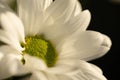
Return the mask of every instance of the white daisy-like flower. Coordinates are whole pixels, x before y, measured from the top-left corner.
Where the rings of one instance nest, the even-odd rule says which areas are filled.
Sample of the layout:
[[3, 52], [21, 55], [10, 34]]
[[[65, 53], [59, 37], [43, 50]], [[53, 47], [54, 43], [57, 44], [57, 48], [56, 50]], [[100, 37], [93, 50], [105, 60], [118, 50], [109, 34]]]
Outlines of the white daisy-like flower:
[[[1, 0], [0, 5], [0, 41], [3, 43], [0, 47], [0, 80], [3, 79], [13, 76], [18, 75], [23, 75], [28, 73], [32, 73], [32, 74], [29, 79], [30, 80], [106, 80], [106, 79], [103, 75], [101, 69], [100, 69], [96, 66], [85, 61], [88, 61], [102, 56], [109, 50], [111, 46], [111, 42], [109, 38], [107, 36], [95, 31], [86, 30], [87, 26], [89, 25], [90, 19], [90, 12], [87, 10], [82, 11], [80, 3], [76, 0], [54, 0], [56, 1], [50, 0], [13, 0], [9, 2], [9, 0]], [[16, 9], [17, 13], [16, 13], [12, 10], [9, 7], [16, 1], [17, 3]]]

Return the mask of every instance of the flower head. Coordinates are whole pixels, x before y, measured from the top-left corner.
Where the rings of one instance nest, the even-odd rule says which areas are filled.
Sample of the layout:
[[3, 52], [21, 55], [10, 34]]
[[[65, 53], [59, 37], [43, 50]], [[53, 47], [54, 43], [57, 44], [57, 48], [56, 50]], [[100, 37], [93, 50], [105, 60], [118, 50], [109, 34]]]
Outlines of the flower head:
[[12, 7], [10, 10], [11, 4], [15, 2], [15, 0], [11, 2], [6, 2], [9, 0], [5, 0], [5, 2], [0, 1], [0, 26], [1, 24], [0, 33], [0, 41], [2, 41], [5, 45], [0, 46], [0, 79], [2, 79], [17, 75], [21, 75], [29, 73], [32, 73], [31, 77], [30, 75], [30, 80], [57, 80], [61, 79], [66, 80], [86, 80], [90, 79], [101, 80], [106, 80], [106, 78], [102, 75], [102, 71], [99, 68], [92, 64], [85, 62], [102, 56], [103, 55], [110, 49], [111, 43], [110, 39], [105, 35], [102, 34], [98, 32], [87, 30], [86, 29], [89, 24], [90, 20], [90, 12], [87, 10], [82, 11], [80, 3], [76, 0], [54, 0], [56, 1], [50, 0], [16, 0], [17, 7], [16, 12], [12, 10]]

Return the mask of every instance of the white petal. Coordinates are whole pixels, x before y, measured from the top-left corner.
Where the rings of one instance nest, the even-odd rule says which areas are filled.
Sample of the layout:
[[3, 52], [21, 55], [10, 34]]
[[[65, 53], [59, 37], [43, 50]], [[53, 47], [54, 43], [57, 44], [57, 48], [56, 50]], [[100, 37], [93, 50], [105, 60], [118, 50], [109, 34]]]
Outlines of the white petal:
[[10, 44], [11, 40], [12, 42], [11, 38], [13, 38], [13, 36], [6, 32], [2, 30], [0, 30], [0, 41], [4, 42], [5, 43]]
[[85, 10], [83, 11], [76, 16], [69, 20], [67, 24], [66, 22], [66, 26], [68, 26], [71, 30], [72, 31], [77, 32], [75, 33], [79, 33], [81, 31], [85, 31], [87, 28], [90, 22], [91, 16], [90, 12], [87, 10]]
[[15, 6], [16, 4], [16, 0], [0, 0], [4, 2], [12, 8], [13, 8], [17, 7]]
[[51, 0], [19, 0], [17, 1], [18, 5], [18, 12], [19, 16], [23, 22], [25, 27], [25, 31], [26, 35], [34, 35], [38, 33], [40, 31], [42, 31], [42, 29], [44, 25], [43, 26], [44, 19], [45, 21], [47, 16], [45, 12], [44, 14], [44, 8], [48, 7], [51, 3], [53, 1]]
[[48, 79], [49, 80], [71, 80], [73, 79], [68, 76], [69, 75], [58, 74], [54, 74], [48, 73], [46, 74]]
[[77, 64], [78, 60], [64, 59], [58, 59], [57, 64], [56, 62], [55, 66], [51, 67], [46, 70], [46, 72], [54, 74], [61, 74], [72, 73], [76, 71], [77, 69], [78, 71]]
[[68, 36], [72, 35], [72, 34], [81, 32], [82, 31], [86, 30], [87, 26], [89, 25], [90, 19], [90, 12], [87, 10], [84, 11], [80, 13], [80, 14], [75, 17], [74, 17], [67, 22], [65, 23], [60, 23], [58, 22], [57, 24], [57, 22], [50, 26], [51, 27], [46, 28], [46, 29], [45, 33], [44, 33], [46, 37], [52, 41], [57, 45], [57, 43], [58, 43], [62, 40]]
[[47, 74], [46, 72], [47, 79], [50, 80], [60, 80], [55, 74], [49, 73]]
[[25, 54], [24, 56], [25, 62], [25, 66], [27, 69], [28, 67], [30, 71], [39, 70], [45, 70], [47, 67], [44, 61], [39, 58]]
[[95, 70], [101, 74], [103, 74], [103, 72], [100, 68], [93, 64], [90, 64], [92, 68], [93, 67], [95, 69], [97, 69]]
[[[93, 80], [107, 80], [102, 73], [100, 73], [100, 71], [99, 71], [100, 69], [97, 67], [97, 69], [95, 67], [91, 66], [92, 65], [84, 61], [80, 61], [80, 64], [79, 65], [81, 66], [79, 67], [81, 71], [83, 74], [86, 75], [86, 77], [88, 77], [88, 79], [93, 79]], [[99, 69], [99, 70], [98, 69]], [[80, 75], [79, 75], [80, 76]]]
[[66, 75], [63, 75], [61, 74], [57, 76], [59, 79], [60, 80], [74, 80], [72, 78]]
[[73, 66], [74, 68], [79, 65], [76, 64], [80, 61], [76, 59], [66, 59], [68, 58], [64, 59], [60, 59], [58, 56], [57, 64], [61, 65], [59, 64], [64, 65], [66, 65]]
[[73, 17], [78, 15], [78, 13], [79, 15], [82, 10], [82, 7], [79, 1], [77, 1], [75, 8], [72, 15]]
[[[50, 7], [50, 4], [54, 1], [52, 0], [39, 0], [41, 1], [37, 0], [28, 1], [30, 0], [23, 1], [19, 0], [17, 1], [18, 3], [18, 5], [23, 5], [23, 6], [25, 5], [20, 3], [26, 3], [26, 7], [29, 5], [30, 5], [31, 9], [33, 5], [34, 8], [36, 5], [36, 10], [38, 6], [41, 10], [45, 10], [49, 5]], [[28, 4], [28, 3], [32, 3], [32, 5]]]
[[81, 59], [88, 60], [94, 59], [102, 56], [109, 50], [111, 46], [111, 42], [109, 38], [106, 36], [98, 32], [90, 31], [84, 31], [86, 32], [81, 32], [81, 33], [75, 36], [76, 35], [70, 36], [72, 37], [65, 40], [67, 41], [63, 41], [63, 44], [62, 42], [59, 46], [58, 44], [57, 51], [58, 49], [60, 53], [60, 57], [63, 58], [77, 58]]
[[0, 0], [0, 8], [2, 9], [6, 9], [6, 7], [9, 8], [7, 4], [3, 2], [7, 2], [4, 0]]
[[0, 30], [0, 41], [1, 41], [7, 44], [20, 52], [23, 50], [23, 49], [20, 44], [20, 43], [16, 37], [16, 36], [11, 35], [8, 31]]
[[12, 54], [16, 54], [21, 55], [18, 51], [10, 46], [6, 45], [2, 45], [4, 46], [0, 46], [0, 52], [4, 54], [5, 55], [12, 53]]
[[46, 69], [46, 72], [54, 74], [64, 74], [69, 72], [73, 72], [77, 69], [72, 66], [64, 64], [58, 64], [60, 65], [56, 65], [53, 67]]
[[6, 78], [11, 76], [18, 75], [23, 75], [27, 73], [28, 73], [28, 70], [27, 72], [23, 66], [22, 62], [21, 61], [21, 56], [19, 55], [9, 54], [5, 56], [1, 59], [0, 64], [0, 79]]
[[4, 54], [0, 52], [0, 62], [2, 58], [3, 58]]
[[41, 7], [42, 5], [44, 10], [45, 9], [49, 7], [53, 1], [54, 0], [41, 0], [40, 3], [41, 1]]
[[48, 80], [44, 73], [43, 73], [39, 71], [40, 72], [37, 71], [35, 72], [33, 72], [32, 75], [29, 80]]
[[10, 32], [8, 33], [15, 37], [14, 39], [19, 41], [20, 42], [24, 42], [24, 28], [21, 21], [20, 20], [7, 6], [6, 7], [2, 8], [4, 7], [0, 7], [0, 11], [1, 9], [0, 14], [0, 20], [1, 26], [3, 29], [4, 30], [8, 32]]
[[74, 10], [77, 0], [56, 0], [47, 8], [46, 12], [47, 12], [56, 20], [62, 21], [63, 22], [69, 20], [69, 19], [71, 16]]
[[54, 74], [48, 73], [47, 75], [46, 73], [48, 80], [74, 80], [68, 76], [69, 75], [59, 74]]
[[92, 66], [90, 66], [92, 65], [84, 61], [80, 61], [78, 64], [80, 65], [78, 66], [79, 68], [78, 72], [77, 72], [73, 74], [67, 74], [72, 77], [70, 78], [73, 78], [73, 80], [108, 80], [103, 76], [104, 75], [98, 72], [100, 71], [96, 70], [97, 69]]

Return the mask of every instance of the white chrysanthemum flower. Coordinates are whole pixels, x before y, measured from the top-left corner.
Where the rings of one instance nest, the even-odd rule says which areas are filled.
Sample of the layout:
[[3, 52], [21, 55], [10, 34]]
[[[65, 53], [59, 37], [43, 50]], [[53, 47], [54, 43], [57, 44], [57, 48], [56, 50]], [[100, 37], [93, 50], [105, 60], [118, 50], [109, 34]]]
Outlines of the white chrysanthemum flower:
[[[4, 43], [0, 48], [0, 79], [2, 79], [17, 75], [23, 75], [28, 73], [32, 73], [31, 77], [30, 75], [30, 80], [85, 80], [106, 80], [106, 79], [103, 75], [101, 70], [99, 68], [92, 64], [85, 62], [102, 56], [103, 55], [110, 49], [111, 43], [110, 39], [106, 36], [98, 32], [85, 30], [87, 27], [90, 21], [90, 12], [87, 10], [81, 11], [81, 6], [77, 0], [54, 0], [56, 1], [48, 0], [16, 0], [17, 2], [17, 15], [6, 5], [2, 2], [0, 2], [0, 40]], [[12, 4], [8, 2], [8, 4], [10, 4], [11, 5]], [[8, 0], [4, 0], [2, 1], [6, 1]]]

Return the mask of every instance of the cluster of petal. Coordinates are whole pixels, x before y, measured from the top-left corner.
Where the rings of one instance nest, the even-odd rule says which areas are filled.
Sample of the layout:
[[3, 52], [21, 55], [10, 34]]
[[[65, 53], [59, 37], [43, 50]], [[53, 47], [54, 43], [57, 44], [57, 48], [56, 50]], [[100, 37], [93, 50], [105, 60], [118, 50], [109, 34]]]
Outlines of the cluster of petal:
[[[87, 62], [85, 62], [102, 56], [110, 49], [111, 43], [110, 38], [105, 35], [95, 31], [86, 30], [89, 24], [90, 20], [90, 12], [87, 10], [82, 11], [80, 3], [76, 0], [54, 0], [56, 1], [50, 0], [16, 0], [17, 8], [17, 12], [13, 11], [10, 7], [14, 2], [15, 4], [15, 0], [1, 0], [0, 3], [0, 41], [1, 41], [6, 44], [1, 46], [0, 47], [0, 79], [2, 79], [17, 75], [21, 75], [29, 73], [33, 73], [32, 74], [29, 79], [30, 80], [106, 80], [106, 79], [103, 75], [101, 70], [96, 66]], [[58, 59], [54, 67], [47, 67], [45, 63], [41, 60], [35, 57], [25, 54], [24, 57], [26, 61], [25, 65], [24, 66], [21, 62], [22, 57], [23, 58], [21, 54], [24, 49], [22, 48], [21, 43], [25, 43], [25, 36], [34, 35], [41, 35], [41, 34], [45, 36], [46, 39], [50, 40], [53, 44], [58, 53]]]

